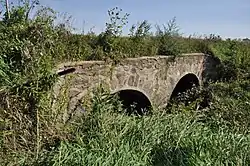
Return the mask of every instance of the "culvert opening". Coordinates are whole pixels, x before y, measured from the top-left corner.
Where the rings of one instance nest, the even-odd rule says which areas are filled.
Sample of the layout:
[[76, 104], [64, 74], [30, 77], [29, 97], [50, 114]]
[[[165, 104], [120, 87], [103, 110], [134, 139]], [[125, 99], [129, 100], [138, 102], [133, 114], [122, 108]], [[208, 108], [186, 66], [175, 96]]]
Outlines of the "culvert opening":
[[186, 105], [188, 105], [188, 103], [193, 101], [197, 99], [197, 87], [199, 87], [199, 80], [196, 75], [192, 74], [188, 74], [184, 76], [183, 76], [179, 81], [173, 91], [170, 98], [170, 103], [177, 103], [182, 102]]
[[149, 99], [148, 99], [146, 95], [145, 96], [142, 92], [135, 90], [122, 90], [116, 93], [118, 96], [120, 101], [122, 102], [123, 108], [126, 114], [131, 115], [131, 114], [140, 115], [144, 115], [148, 113], [151, 107], [151, 103]]
[[61, 76], [71, 73], [75, 72], [77, 70], [74, 68], [69, 68], [62, 71], [60, 71], [57, 73], [60, 77]]

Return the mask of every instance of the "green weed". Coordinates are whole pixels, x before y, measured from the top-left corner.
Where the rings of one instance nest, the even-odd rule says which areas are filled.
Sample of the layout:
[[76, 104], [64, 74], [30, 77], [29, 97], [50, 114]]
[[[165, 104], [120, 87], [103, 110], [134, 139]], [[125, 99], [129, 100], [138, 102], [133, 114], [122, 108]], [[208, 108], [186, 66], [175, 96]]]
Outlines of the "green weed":
[[[19, 5], [6, 6], [6, 10], [0, 14], [0, 141], [0, 165], [250, 165], [250, 138], [249, 134], [250, 90], [249, 86], [250, 70], [250, 51], [249, 42], [228, 39], [223, 41], [219, 36], [211, 35], [204, 39], [191, 37], [185, 38], [181, 36], [175, 19], [169, 21], [167, 25], [157, 26], [157, 33], [151, 32], [151, 24], [145, 20], [131, 27], [130, 35], [126, 37], [121, 35], [123, 26], [127, 24], [129, 14], [122, 14], [122, 10], [115, 8], [108, 11], [110, 21], [106, 25], [106, 30], [98, 36], [92, 32], [85, 35], [73, 34], [69, 25], [69, 18], [65, 23], [55, 24], [57, 14], [53, 9], [41, 7], [39, 1], [20, 1]], [[100, 89], [88, 103], [85, 113], [71, 121], [65, 122], [62, 117], [63, 111], [67, 110], [67, 88], [61, 92], [61, 99], [52, 108], [53, 98], [51, 92], [57, 77], [51, 70], [60, 62], [83, 60], [116, 60], [129, 57], [164, 55], [177, 55], [189, 52], [201, 52], [219, 57], [222, 64], [217, 70], [219, 74], [219, 79], [202, 91], [191, 96], [196, 100], [184, 106], [179, 103], [169, 111], [165, 110], [152, 110], [152, 114], [143, 116], [128, 116], [122, 108], [121, 102], [107, 91]], [[210, 93], [209, 106], [203, 109], [196, 109], [206, 97], [206, 92]], [[37, 12], [31, 20], [30, 13], [35, 7]]]

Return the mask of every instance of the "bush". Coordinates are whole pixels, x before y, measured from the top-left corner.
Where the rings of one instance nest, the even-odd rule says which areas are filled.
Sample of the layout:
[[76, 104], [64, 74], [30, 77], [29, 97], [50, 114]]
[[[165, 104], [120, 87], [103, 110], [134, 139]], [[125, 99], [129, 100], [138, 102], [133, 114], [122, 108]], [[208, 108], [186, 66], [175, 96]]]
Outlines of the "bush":
[[[70, 28], [64, 23], [55, 26], [56, 14], [52, 9], [41, 7], [37, 1], [25, 2], [5, 12], [0, 23], [0, 146], [0, 163], [4, 164], [25, 165], [80, 165], [114, 164], [125, 165], [153, 165], [160, 164], [164, 161], [167, 165], [206, 165], [211, 164], [215, 165], [228, 164], [249, 165], [249, 159], [249, 89], [250, 68], [249, 43], [235, 40], [222, 40], [213, 34], [205, 40], [198, 38], [185, 38], [181, 36], [174, 19], [169, 22], [167, 26], [159, 27], [156, 34], [150, 33], [151, 25], [146, 21], [140, 22], [132, 27], [130, 36], [126, 37], [121, 36], [122, 27], [127, 23], [128, 14], [121, 15], [121, 10], [117, 8], [109, 10], [110, 21], [106, 25], [106, 31], [98, 35], [91, 33], [84, 35], [72, 34]], [[95, 95], [85, 114], [65, 124], [61, 117], [68, 99], [66, 90], [61, 93], [62, 101], [58, 101], [56, 109], [51, 107], [52, 99], [50, 91], [57, 79], [52, 70], [57, 63], [68, 61], [83, 60], [118, 60], [122, 58], [144, 56], [153, 56], [157, 54], [168, 55], [177, 55], [188, 52], [201, 52], [219, 57], [222, 62], [220, 73], [220, 80], [206, 89], [192, 91], [189, 95], [193, 101], [188, 100], [184, 106], [172, 107], [169, 114], [163, 110], [152, 110], [153, 114], [141, 117], [125, 115], [122, 109], [121, 102], [114, 98], [107, 92], [102, 90]], [[33, 19], [28, 18], [33, 6], [38, 7], [37, 13]], [[207, 97], [209, 105], [200, 107]], [[187, 101], [185, 94], [181, 100]]]

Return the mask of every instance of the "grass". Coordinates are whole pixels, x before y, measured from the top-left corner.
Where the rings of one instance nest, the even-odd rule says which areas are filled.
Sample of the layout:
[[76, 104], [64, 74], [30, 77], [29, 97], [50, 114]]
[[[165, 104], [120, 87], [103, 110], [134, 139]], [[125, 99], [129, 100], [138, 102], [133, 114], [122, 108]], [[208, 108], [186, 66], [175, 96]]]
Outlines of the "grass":
[[[74, 121], [73, 139], [69, 140], [60, 141], [51, 148], [44, 151], [39, 155], [38, 159], [33, 161], [30, 165], [236, 165], [238, 166], [250, 164], [250, 138], [248, 125], [241, 122], [248, 122], [249, 115], [249, 111], [245, 112], [246, 119], [235, 119], [228, 117], [229, 108], [234, 109], [236, 113], [240, 113], [250, 109], [250, 105], [246, 105], [236, 110], [235, 109], [247, 101], [240, 99], [237, 106], [225, 104], [231, 102], [237, 103], [229, 98], [228, 101], [224, 101], [222, 106], [218, 108], [218, 102], [213, 103], [211, 107], [200, 111], [196, 111], [191, 107], [174, 107], [170, 110], [173, 112], [169, 114], [164, 110], [153, 110], [152, 115], [140, 116], [131, 116], [121, 113], [122, 107], [116, 98], [112, 98], [102, 91], [97, 91], [91, 105], [85, 114]], [[22, 162], [27, 164], [27, 159]], [[224, 108], [222, 111], [219, 108]], [[233, 115], [234, 118], [238, 116]]]
[[73, 142], [69, 141], [62, 141], [57, 148], [49, 152], [42, 160], [38, 160], [40, 165], [250, 165], [250, 135], [246, 133], [235, 132], [225, 125], [221, 125], [216, 128], [211, 126], [211, 122], [204, 122], [204, 113], [200, 112], [193, 113], [189, 112], [181, 112], [174, 114], [168, 114], [159, 110], [155, 110], [153, 115], [143, 117], [133, 116], [128, 116], [117, 112], [113, 105], [108, 103], [104, 99], [103, 103], [98, 102], [99, 110], [91, 110], [89, 114], [79, 121], [80, 124], [78, 128]]
[[[10, 10], [9, 18], [5, 15], [1, 15], [0, 26], [0, 159], [0, 165], [153, 165], [250, 165], [250, 81], [250, 48], [247, 42], [229, 39], [223, 40], [215, 36], [211, 36], [205, 39], [191, 37], [186, 39], [179, 34], [174, 20], [170, 21], [167, 26], [157, 27], [157, 33], [153, 35], [150, 31], [151, 26], [146, 20], [131, 29], [131, 36], [124, 37], [120, 35], [122, 27], [126, 24], [127, 14], [123, 17], [118, 9], [113, 9], [105, 31], [99, 35], [92, 33], [84, 34], [72, 34], [67, 24], [54, 25], [56, 18], [52, 9], [46, 8], [40, 8], [34, 18], [26, 19], [27, 12], [30, 12], [28, 2], [24, 2]], [[109, 93], [101, 91], [96, 92], [93, 98], [86, 102], [88, 107], [86, 113], [65, 124], [62, 120], [62, 112], [67, 106], [67, 89], [61, 92], [62, 100], [58, 101], [56, 109], [51, 107], [52, 98], [50, 93], [53, 85], [57, 80], [57, 76], [51, 71], [59, 62], [83, 60], [118, 60], [122, 58], [144, 56], [154, 56], [158, 54], [177, 56], [181, 53], [190, 53], [199, 52], [217, 56], [223, 64], [217, 69], [219, 77], [206, 87], [201, 97], [208, 92], [212, 95], [210, 106], [204, 109], [197, 111], [195, 106], [200, 100], [195, 101], [187, 106], [175, 105], [167, 110], [152, 110], [152, 114], [141, 116], [129, 116], [124, 114], [120, 102], [117, 98], [111, 98]], [[116, 18], [122, 18], [122, 23]]]

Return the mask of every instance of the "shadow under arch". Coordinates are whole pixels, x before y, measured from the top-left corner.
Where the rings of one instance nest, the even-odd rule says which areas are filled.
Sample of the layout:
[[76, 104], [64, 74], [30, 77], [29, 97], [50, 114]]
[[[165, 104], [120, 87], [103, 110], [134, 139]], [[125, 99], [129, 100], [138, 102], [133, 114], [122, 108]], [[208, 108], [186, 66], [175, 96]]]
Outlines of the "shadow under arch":
[[198, 77], [194, 74], [193, 73], [189, 73], [185, 75], [178, 81], [178, 82], [175, 87], [170, 97], [170, 102], [171, 102], [176, 99], [181, 95], [187, 92], [193, 88], [195, 87], [199, 87], [200, 86]]
[[147, 113], [148, 113], [152, 106], [150, 101], [148, 97], [142, 92], [138, 90], [132, 89], [124, 89], [114, 92], [113, 94], [118, 96], [119, 99], [122, 103], [124, 110], [125, 108], [125, 113], [129, 115], [134, 114], [139, 115], [143, 115]]

